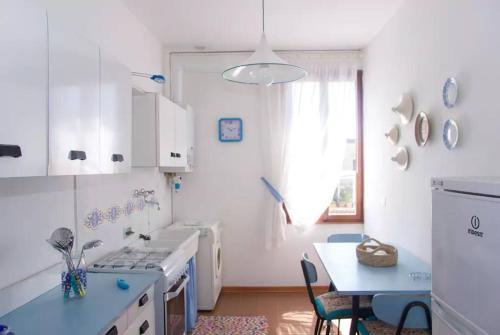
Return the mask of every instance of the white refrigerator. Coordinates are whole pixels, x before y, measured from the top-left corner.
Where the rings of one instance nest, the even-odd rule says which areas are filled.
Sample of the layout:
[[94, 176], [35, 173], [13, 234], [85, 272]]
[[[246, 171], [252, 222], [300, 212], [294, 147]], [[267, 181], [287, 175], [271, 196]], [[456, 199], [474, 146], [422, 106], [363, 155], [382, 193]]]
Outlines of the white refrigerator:
[[432, 180], [432, 297], [433, 333], [439, 335], [461, 335], [500, 334], [500, 177], [496, 178], [437, 178]]

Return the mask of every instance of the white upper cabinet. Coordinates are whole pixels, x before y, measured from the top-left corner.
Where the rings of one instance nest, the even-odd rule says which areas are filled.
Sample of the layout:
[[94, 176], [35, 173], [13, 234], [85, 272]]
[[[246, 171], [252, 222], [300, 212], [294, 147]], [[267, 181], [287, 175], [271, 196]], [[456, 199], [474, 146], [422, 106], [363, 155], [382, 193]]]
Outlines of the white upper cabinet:
[[187, 154], [188, 150], [187, 146], [188, 138], [188, 118], [185, 110], [159, 94], [147, 93], [134, 96], [133, 111], [133, 166], [150, 166], [159, 167], [162, 172], [183, 172], [187, 170]]
[[159, 161], [158, 167], [169, 167], [176, 166], [179, 159], [176, 144], [176, 114], [177, 112], [176, 105], [166, 98], [158, 95], [157, 97], [158, 115], [158, 151]]
[[126, 66], [122, 65], [114, 60], [101, 49], [101, 72], [100, 95], [101, 107], [100, 111], [101, 115], [100, 130], [100, 164], [102, 173], [121, 173], [130, 172], [131, 162], [132, 104], [131, 72]]
[[51, 22], [49, 17], [49, 156], [49, 175], [65, 175], [94, 174], [100, 172], [99, 148], [100, 118], [99, 81], [100, 75], [98, 46], [78, 36], [67, 31]]
[[175, 151], [177, 159], [173, 166], [178, 167], [185, 167], [187, 163], [187, 115], [186, 111], [179, 106], [175, 104]]
[[45, 10], [36, 7], [29, 3], [19, 0], [1, 0], [0, 5], [0, 98], [2, 105], [0, 112], [1, 129], [0, 134], [0, 177], [37, 176], [47, 175], [47, 138], [48, 134], [47, 125], [48, 121], [47, 100], [47, 56], [47, 18]]

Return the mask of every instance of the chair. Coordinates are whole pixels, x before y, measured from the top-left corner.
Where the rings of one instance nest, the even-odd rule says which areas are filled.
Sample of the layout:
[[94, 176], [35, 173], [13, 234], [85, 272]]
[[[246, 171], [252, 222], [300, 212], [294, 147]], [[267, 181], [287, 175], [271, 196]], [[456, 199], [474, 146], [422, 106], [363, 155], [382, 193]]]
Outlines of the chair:
[[[317, 283], [317, 273], [315, 265], [309, 260], [308, 255], [304, 253], [301, 261], [301, 265], [307, 289], [308, 295], [313, 306], [317, 318], [316, 322], [314, 335], [320, 334], [322, 328], [325, 320], [327, 321], [326, 335], [330, 334], [331, 326], [331, 321], [335, 319], [344, 319], [352, 317], [352, 297], [348, 296], [340, 296], [335, 292], [331, 291], [320, 295], [316, 297], [312, 289], [312, 284]], [[370, 300], [367, 298], [360, 298], [360, 317], [366, 317], [371, 316]]]
[[[369, 238], [369, 235], [363, 234], [333, 234], [327, 237], [327, 243], [360, 243], [365, 239]], [[329, 287], [329, 291], [334, 291], [335, 287], [333, 283], [330, 283]]]
[[372, 302], [372, 306], [374, 313], [378, 320], [366, 320], [358, 321], [357, 328], [360, 335], [386, 335], [390, 334], [401, 335], [423, 335], [432, 333], [432, 323], [430, 311], [430, 296], [418, 296], [379, 294], [374, 296]]
[[327, 238], [327, 242], [330, 243], [360, 243], [365, 239], [369, 238], [369, 236], [365, 234], [332, 234]]

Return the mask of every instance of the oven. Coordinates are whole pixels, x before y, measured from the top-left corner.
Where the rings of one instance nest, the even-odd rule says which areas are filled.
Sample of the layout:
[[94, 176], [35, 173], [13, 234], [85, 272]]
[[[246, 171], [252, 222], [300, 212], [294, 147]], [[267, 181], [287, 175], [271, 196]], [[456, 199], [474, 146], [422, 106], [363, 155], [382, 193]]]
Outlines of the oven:
[[167, 335], [185, 335], [186, 315], [186, 298], [185, 289], [190, 277], [185, 272], [168, 290], [164, 295], [165, 311], [164, 315], [165, 321], [165, 329]]

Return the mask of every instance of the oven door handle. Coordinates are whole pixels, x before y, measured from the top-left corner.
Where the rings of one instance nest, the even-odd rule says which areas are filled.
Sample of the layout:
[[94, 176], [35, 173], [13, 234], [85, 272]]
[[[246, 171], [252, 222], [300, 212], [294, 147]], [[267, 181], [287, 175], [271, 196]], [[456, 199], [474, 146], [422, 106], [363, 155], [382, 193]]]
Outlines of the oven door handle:
[[184, 279], [181, 285], [173, 292], [167, 292], [166, 295], [166, 300], [167, 302], [177, 297], [184, 288], [186, 287], [187, 283], [190, 279], [189, 275], [186, 274]]

